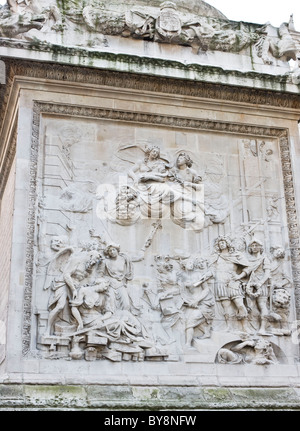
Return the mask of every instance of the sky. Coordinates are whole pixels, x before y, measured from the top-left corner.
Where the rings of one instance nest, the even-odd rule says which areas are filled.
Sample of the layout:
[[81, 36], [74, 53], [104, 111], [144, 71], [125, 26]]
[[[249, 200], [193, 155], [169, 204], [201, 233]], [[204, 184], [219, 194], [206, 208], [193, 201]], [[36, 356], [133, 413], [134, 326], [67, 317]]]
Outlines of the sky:
[[[251, 0], [247, 1], [243, 0], [208, 0], [207, 2], [218, 9], [229, 19], [236, 21], [245, 21], [260, 24], [264, 24], [269, 21], [273, 26], [278, 27], [284, 22], [289, 21], [290, 14], [294, 14], [294, 21], [296, 30], [300, 32], [300, 0]], [[0, 5], [6, 4], [6, 0], [0, 0]]]
[[284, 22], [288, 22], [291, 14], [294, 14], [294, 21], [296, 30], [300, 32], [300, 0], [252, 0], [248, 1], [238, 0], [209, 0], [206, 2], [220, 10], [228, 19], [235, 21], [245, 21], [260, 24], [264, 24], [269, 21], [273, 26], [278, 27]]

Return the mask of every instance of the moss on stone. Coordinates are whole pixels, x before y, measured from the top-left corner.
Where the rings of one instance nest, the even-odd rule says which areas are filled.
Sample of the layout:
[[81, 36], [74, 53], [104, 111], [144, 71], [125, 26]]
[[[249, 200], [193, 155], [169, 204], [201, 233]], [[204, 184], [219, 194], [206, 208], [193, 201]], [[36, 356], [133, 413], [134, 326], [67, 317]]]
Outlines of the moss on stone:
[[229, 390], [225, 388], [204, 388], [203, 391], [204, 398], [208, 401], [225, 401], [232, 400], [232, 396]]

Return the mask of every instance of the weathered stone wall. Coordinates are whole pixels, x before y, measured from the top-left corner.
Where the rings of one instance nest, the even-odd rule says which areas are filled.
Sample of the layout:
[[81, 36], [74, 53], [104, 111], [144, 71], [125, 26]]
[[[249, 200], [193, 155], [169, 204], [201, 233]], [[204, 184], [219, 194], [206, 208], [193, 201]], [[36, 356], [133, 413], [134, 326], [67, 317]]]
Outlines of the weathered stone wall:
[[13, 220], [14, 198], [15, 172], [15, 161], [11, 168], [10, 172], [3, 195], [1, 198], [0, 217], [0, 236], [1, 240], [0, 257], [0, 270], [1, 278], [0, 301], [0, 363], [4, 360], [5, 356], [6, 330], [6, 324], [8, 300], [10, 281], [10, 268], [11, 252], [12, 232]]
[[[150, 419], [153, 426], [154, 416], [166, 418], [166, 425], [171, 411], [180, 410], [190, 411], [190, 416], [197, 418], [198, 423], [201, 419], [194, 415], [199, 411], [226, 411], [230, 410], [237, 411], [241, 410], [270, 411], [278, 410], [299, 411], [300, 401], [299, 390], [294, 388], [268, 388], [256, 387], [250, 388], [232, 387], [228, 388], [216, 387], [176, 387], [152, 386], [146, 387], [134, 386], [66, 385], [45, 385], [7, 384], [0, 386], [0, 411], [22, 410], [41, 411], [74, 411], [78, 410], [83, 411], [93, 410], [105, 412], [105, 416], [101, 415], [97, 420], [100, 425], [106, 418], [133, 417], [140, 417], [138, 412], [143, 412], [143, 419], [145, 423], [138, 422], [137, 426], [144, 427]], [[117, 414], [113, 411], [117, 409]]]

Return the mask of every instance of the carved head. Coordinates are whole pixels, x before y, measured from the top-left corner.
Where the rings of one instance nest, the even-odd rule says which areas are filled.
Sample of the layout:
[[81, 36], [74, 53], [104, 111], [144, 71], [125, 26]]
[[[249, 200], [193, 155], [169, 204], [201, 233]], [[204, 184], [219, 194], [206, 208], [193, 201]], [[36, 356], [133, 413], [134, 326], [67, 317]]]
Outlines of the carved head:
[[235, 248], [234, 247], [232, 240], [228, 236], [220, 235], [220, 236], [216, 238], [214, 246], [217, 252], [221, 252], [223, 250], [228, 249], [229, 252], [233, 252]]
[[276, 259], [283, 259], [285, 256], [285, 251], [283, 247], [281, 246], [273, 246], [275, 247], [271, 247], [270, 251]]
[[146, 156], [146, 160], [150, 159], [148, 158], [154, 159], [158, 159], [160, 156], [160, 148], [157, 146], [149, 146], [151, 147], [146, 147], [145, 152]]
[[110, 284], [109, 280], [103, 279], [104, 278], [100, 278], [95, 281], [96, 289], [95, 287], [96, 292], [100, 293], [105, 292], [107, 291], [110, 285]]
[[106, 247], [104, 251], [104, 255], [109, 258], [112, 258], [117, 257], [120, 251], [120, 245], [112, 243]]
[[280, 289], [274, 289], [273, 296], [273, 302], [274, 306], [279, 307], [277, 308], [285, 307], [290, 304], [291, 297], [290, 293], [287, 290], [283, 288], [278, 288]]
[[156, 255], [154, 258], [155, 261], [157, 266], [157, 270], [161, 273], [172, 272], [174, 268], [174, 266], [170, 260], [170, 258], [171, 257], [167, 256]]
[[190, 168], [192, 166], [193, 162], [189, 155], [184, 152], [181, 152], [177, 157], [176, 163], [177, 167], [184, 166], [182, 165], [186, 165]]
[[248, 245], [248, 252], [251, 254], [258, 254], [258, 253], [262, 254], [264, 250], [263, 247], [263, 245], [261, 241], [255, 238], [253, 238], [251, 242]]
[[260, 338], [256, 340], [255, 341], [254, 349], [257, 350], [262, 350], [269, 351], [267, 350], [272, 349], [270, 342], [261, 338]]
[[89, 256], [85, 266], [86, 268], [86, 270], [90, 270], [96, 263], [100, 262], [101, 258], [101, 255], [99, 251], [95, 250], [92, 250], [88, 252], [88, 256]]
[[187, 259], [181, 259], [180, 261], [180, 265], [182, 269], [186, 271], [190, 271], [194, 269], [196, 264], [196, 261], [194, 257], [191, 257]]
[[208, 264], [208, 261], [206, 259], [200, 258], [196, 258], [195, 261], [195, 267], [202, 270], [207, 268]]
[[54, 251], [58, 252], [62, 248], [66, 245], [67, 241], [67, 238], [64, 236], [53, 236], [50, 243], [50, 248]]

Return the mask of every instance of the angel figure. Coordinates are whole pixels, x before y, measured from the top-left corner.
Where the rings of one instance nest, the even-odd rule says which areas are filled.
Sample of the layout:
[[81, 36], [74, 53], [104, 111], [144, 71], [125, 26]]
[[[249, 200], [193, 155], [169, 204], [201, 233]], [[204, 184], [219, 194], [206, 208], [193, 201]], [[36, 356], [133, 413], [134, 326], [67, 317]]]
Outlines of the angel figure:
[[141, 183], [155, 182], [164, 183], [168, 174], [167, 168], [168, 166], [168, 160], [161, 158], [160, 149], [158, 146], [147, 146], [144, 151], [145, 155], [144, 159], [136, 163], [129, 172], [128, 175], [133, 181], [134, 185], [138, 186], [140, 182]]

